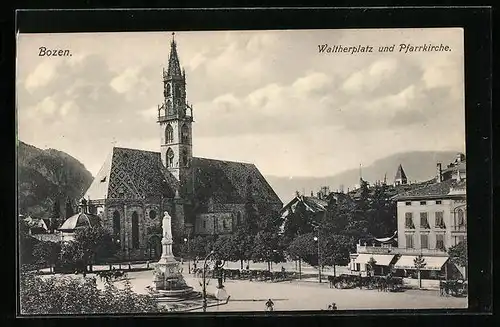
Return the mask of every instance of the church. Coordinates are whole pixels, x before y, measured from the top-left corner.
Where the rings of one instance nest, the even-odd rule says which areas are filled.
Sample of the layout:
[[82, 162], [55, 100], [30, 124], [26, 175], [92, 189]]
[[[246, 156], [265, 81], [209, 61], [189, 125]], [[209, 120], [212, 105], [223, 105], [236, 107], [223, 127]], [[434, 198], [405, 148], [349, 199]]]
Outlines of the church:
[[112, 151], [84, 195], [88, 203], [90, 212], [99, 216], [102, 225], [110, 231], [124, 253], [131, 258], [158, 257], [161, 247], [161, 223], [163, 212], [167, 210], [172, 217], [172, 233], [177, 243], [184, 238], [189, 239], [198, 235], [222, 235], [232, 233], [246, 218], [246, 206], [251, 205], [259, 212], [279, 212], [283, 204], [272, 188], [254, 164], [193, 157], [192, 146], [193, 108], [186, 99], [186, 75], [179, 62], [176, 41], [172, 38], [167, 70], [163, 69], [164, 98], [162, 104], [158, 106], [157, 122], [160, 136], [158, 152], [154, 152], [127, 148], [113, 147]]

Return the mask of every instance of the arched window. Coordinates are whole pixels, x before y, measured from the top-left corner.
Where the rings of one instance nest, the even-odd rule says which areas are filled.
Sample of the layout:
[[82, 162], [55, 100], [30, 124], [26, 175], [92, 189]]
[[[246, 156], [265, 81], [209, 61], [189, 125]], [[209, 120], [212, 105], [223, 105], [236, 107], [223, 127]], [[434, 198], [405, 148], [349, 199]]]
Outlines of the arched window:
[[134, 249], [138, 249], [139, 247], [139, 220], [138, 215], [136, 211], [134, 211], [132, 215], [132, 246]]
[[465, 225], [465, 221], [464, 212], [462, 209], [458, 209], [457, 214], [457, 225], [459, 226], [463, 226]]
[[167, 84], [166, 89], [166, 95], [169, 96], [171, 95], [171, 88], [170, 84]]
[[120, 215], [118, 211], [114, 211], [113, 216], [113, 234], [115, 237], [119, 237], [120, 235], [120, 231], [121, 227], [120, 222]]
[[175, 90], [175, 95], [176, 97], [180, 97], [181, 95], [181, 90], [180, 85], [176, 85]]
[[172, 143], [173, 141], [173, 136], [174, 134], [172, 126], [169, 124], [167, 124], [165, 131], [165, 137], [166, 143]]
[[185, 124], [184, 124], [181, 129], [181, 135], [182, 143], [189, 143], [189, 129], [187, 125]]
[[167, 168], [171, 168], [173, 167], [174, 157], [174, 153], [172, 149], [170, 148], [167, 150], [166, 157]]
[[149, 218], [151, 219], [155, 219], [157, 215], [156, 216], [156, 212], [154, 210], [150, 210], [149, 214]]
[[241, 213], [239, 212], [237, 212], [237, 225], [241, 225]]

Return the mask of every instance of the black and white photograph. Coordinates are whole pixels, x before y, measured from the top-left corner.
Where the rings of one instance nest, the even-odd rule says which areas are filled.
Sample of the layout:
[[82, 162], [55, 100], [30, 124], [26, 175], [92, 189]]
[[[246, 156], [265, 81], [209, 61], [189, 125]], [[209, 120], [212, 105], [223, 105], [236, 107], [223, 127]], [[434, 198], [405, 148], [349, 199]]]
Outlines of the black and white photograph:
[[106, 32], [17, 34], [16, 92], [19, 295], [20, 315], [261, 312], [426, 309], [464, 309], [468, 307], [467, 196], [464, 61], [464, 30], [460, 28], [392, 28], [383, 29], [326, 29]]

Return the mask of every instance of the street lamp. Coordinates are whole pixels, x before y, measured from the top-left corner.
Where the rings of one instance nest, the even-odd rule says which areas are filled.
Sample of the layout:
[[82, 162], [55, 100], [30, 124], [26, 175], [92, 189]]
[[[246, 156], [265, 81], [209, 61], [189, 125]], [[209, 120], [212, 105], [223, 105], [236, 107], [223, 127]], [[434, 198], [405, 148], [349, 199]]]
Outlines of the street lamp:
[[[212, 250], [205, 258], [204, 261], [202, 278], [203, 286], [202, 292], [203, 298], [203, 312], [206, 312], [207, 305], [206, 282], [206, 274], [207, 260], [216, 253]], [[218, 281], [217, 290], [214, 296], [219, 300], [228, 300], [229, 298], [226, 292], [222, 283], [222, 273], [218, 277]], [[217, 261], [214, 267], [214, 270], [223, 268], [224, 263], [220, 261]]]
[[319, 241], [319, 227], [318, 230], [318, 236], [316, 236], [314, 237], [314, 241], [317, 242], [317, 246], [318, 260], [318, 265], [319, 279], [319, 283], [323, 282], [322, 281], [321, 268], [322, 263], [321, 262], [320, 242]]
[[188, 273], [191, 273], [190, 264], [190, 257], [189, 240], [186, 238], [184, 238], [184, 242], [187, 243], [187, 252], [188, 268]]
[[204, 261], [202, 277], [203, 287], [202, 291], [203, 301], [203, 312], [206, 312], [207, 304], [206, 284], [206, 269], [207, 261], [209, 257], [215, 254], [215, 253], [216, 252], [212, 251], [205, 257]]

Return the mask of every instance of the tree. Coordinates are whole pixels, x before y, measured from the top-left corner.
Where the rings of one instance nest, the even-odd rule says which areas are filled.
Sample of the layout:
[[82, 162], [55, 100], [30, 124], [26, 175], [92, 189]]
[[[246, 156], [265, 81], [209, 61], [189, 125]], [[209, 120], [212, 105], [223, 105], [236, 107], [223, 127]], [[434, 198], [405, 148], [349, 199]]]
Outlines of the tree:
[[65, 208], [65, 217], [68, 218], [74, 215], [75, 214], [74, 211], [73, 206], [69, 197], [68, 197], [66, 201]]
[[113, 240], [111, 234], [106, 230], [101, 227], [90, 228], [90, 226], [82, 229], [77, 230], [74, 235], [74, 240], [69, 242], [74, 242], [75, 258], [75, 262], [81, 260], [85, 266], [85, 267], [97, 260], [110, 258], [115, 254], [118, 249], [117, 245]]
[[367, 272], [368, 276], [373, 277], [374, 275], [374, 269], [377, 263], [377, 261], [372, 257], [370, 257], [369, 261], [367, 263]]
[[40, 241], [30, 235], [29, 231], [32, 226], [24, 220], [20, 220], [19, 223], [18, 236], [19, 234], [19, 260], [21, 265], [30, 265], [35, 263], [35, 258], [33, 254], [33, 250]]
[[312, 232], [313, 228], [311, 224], [312, 220], [312, 214], [307, 211], [305, 204], [300, 200], [296, 205], [294, 211], [289, 214], [285, 222], [284, 229], [284, 235], [286, 239], [290, 242], [292, 240], [298, 235], [306, 234]]
[[260, 219], [258, 211], [254, 201], [253, 197], [249, 196], [246, 203], [245, 204], [245, 209], [246, 217], [244, 220], [243, 224], [247, 230], [250, 235], [255, 235], [258, 233], [259, 229], [259, 223]]
[[467, 240], [465, 240], [453, 246], [448, 249], [448, 254], [452, 262], [461, 267], [464, 267], [467, 275], [468, 258], [467, 249]]
[[254, 239], [254, 244], [251, 255], [253, 261], [260, 262], [268, 262], [268, 270], [270, 270], [270, 263], [272, 262], [277, 263], [286, 261], [285, 259], [279, 236], [276, 234], [271, 233], [262, 231], [257, 234]]
[[318, 256], [317, 245], [314, 240], [315, 233], [308, 233], [306, 234], [299, 235], [292, 240], [287, 246], [286, 251], [287, 255], [293, 260], [302, 260], [311, 265], [315, 267], [318, 263]]
[[327, 232], [323, 232], [320, 236], [321, 254], [322, 260], [322, 264], [325, 265], [333, 266], [334, 270], [334, 275], [336, 275], [336, 265], [344, 266], [348, 264], [350, 260], [350, 255], [355, 249], [355, 240], [348, 236], [336, 234], [338, 235], [335, 235]]
[[426, 265], [425, 259], [421, 254], [414, 258], [414, 265], [417, 271], [418, 276], [419, 288], [422, 288], [421, 279], [421, 271]]
[[104, 291], [99, 289], [93, 278], [78, 279], [67, 277], [60, 278], [53, 277], [44, 279], [34, 274], [22, 271], [20, 277], [20, 306], [22, 314], [40, 315], [49, 314], [70, 314], [125, 313], [148, 313], [161, 312], [156, 299], [150, 295], [140, 295], [133, 292], [131, 288], [130, 283], [126, 281], [124, 289], [119, 289], [110, 283], [106, 283]]
[[33, 255], [37, 260], [37, 264], [44, 266], [49, 266], [51, 272], [53, 271], [53, 267], [59, 262], [61, 250], [61, 245], [58, 243], [48, 241], [44, 242], [40, 242], [35, 245], [33, 249]]
[[243, 261], [250, 259], [253, 245], [253, 240], [252, 236], [248, 234], [243, 226], [238, 226], [235, 232], [229, 239], [229, 248], [228, 250], [229, 260], [234, 261], [240, 261], [240, 268], [243, 269]]
[[192, 239], [190, 244], [190, 248], [191, 252], [195, 257], [204, 258], [213, 249], [214, 241], [212, 235], [207, 235], [209, 236], [197, 236]]

